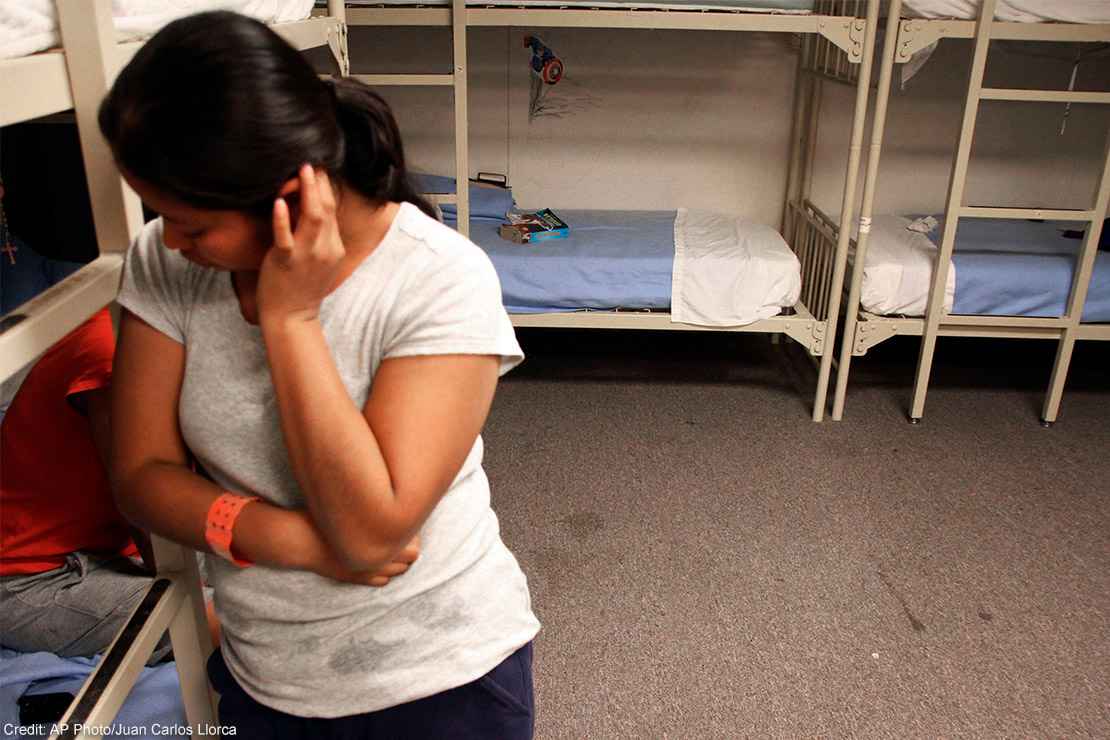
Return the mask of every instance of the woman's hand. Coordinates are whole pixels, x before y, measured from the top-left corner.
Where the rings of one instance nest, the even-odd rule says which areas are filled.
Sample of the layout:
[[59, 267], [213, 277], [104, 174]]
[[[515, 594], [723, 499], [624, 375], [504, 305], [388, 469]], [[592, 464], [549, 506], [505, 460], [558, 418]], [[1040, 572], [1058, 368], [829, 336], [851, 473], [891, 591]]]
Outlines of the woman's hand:
[[257, 300], [260, 323], [281, 322], [291, 319], [310, 321], [317, 318], [320, 304], [333, 289], [338, 278], [345, 249], [340, 237], [336, 217], [336, 199], [327, 174], [306, 164], [299, 171], [300, 207], [295, 231], [292, 227], [289, 207], [283, 196], [275, 200], [272, 219], [274, 244], [261, 264], [257, 289]]
[[352, 571], [342, 566], [337, 559], [333, 558], [324, 561], [316, 571], [318, 575], [344, 582], [375, 587], [382, 587], [390, 583], [392, 579], [406, 572], [419, 555], [420, 551], [420, 539], [417, 535], [395, 557], [393, 561], [375, 572], [364, 572]]
[[234, 553], [239, 557], [279, 568], [311, 572], [333, 580], [361, 585], [379, 587], [387, 585], [392, 579], [406, 572], [420, 555], [420, 538], [416, 536], [387, 563], [374, 570], [354, 570], [346, 566], [325, 540], [309, 511], [302, 509], [289, 509], [261, 501], [245, 506], [235, 524], [232, 537]]
[[[281, 522], [271, 529], [271, 537], [275, 535], [288, 546], [285, 551], [290, 560], [284, 566], [308, 571], [333, 580], [360, 585], [379, 587], [385, 586], [394, 578], [406, 572], [417, 559], [420, 553], [420, 537], [416, 536], [388, 563], [374, 571], [359, 571], [348, 568], [326, 542], [308, 510], [300, 509], [281, 509], [276, 512]], [[241, 518], [253, 510], [259, 513], [258, 504], [252, 504], [244, 509]], [[252, 530], [261, 529], [256, 526]]]

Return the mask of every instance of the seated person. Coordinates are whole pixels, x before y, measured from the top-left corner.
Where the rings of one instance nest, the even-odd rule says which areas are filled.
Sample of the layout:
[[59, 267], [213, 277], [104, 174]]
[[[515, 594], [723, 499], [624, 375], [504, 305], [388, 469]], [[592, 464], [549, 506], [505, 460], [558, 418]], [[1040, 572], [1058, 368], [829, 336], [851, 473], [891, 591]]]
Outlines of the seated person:
[[[107, 310], [101, 310], [45, 353], [26, 373], [17, 374], [6, 385], [11, 401], [0, 427], [0, 509], [0, 644], [23, 652], [48, 651], [65, 657], [86, 656], [105, 651], [146, 591], [152, 571], [144, 567], [130, 527], [115, 508], [105, 468], [109, 441], [109, 391], [114, 343], [113, 327]], [[165, 640], [151, 657], [155, 661], [170, 651]]]

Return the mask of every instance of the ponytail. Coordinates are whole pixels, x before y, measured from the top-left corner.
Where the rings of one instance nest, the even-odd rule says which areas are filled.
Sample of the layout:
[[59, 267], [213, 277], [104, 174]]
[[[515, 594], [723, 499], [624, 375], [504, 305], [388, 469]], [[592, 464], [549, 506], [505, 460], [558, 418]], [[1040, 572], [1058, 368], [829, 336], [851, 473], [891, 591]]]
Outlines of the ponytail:
[[435, 208], [419, 194], [413, 185], [406, 167], [400, 131], [386, 101], [365, 84], [348, 78], [338, 78], [325, 83], [330, 89], [335, 101], [336, 117], [343, 136], [343, 157], [340, 174], [343, 182], [371, 201], [380, 202], [391, 201], [411, 203], [433, 218], [437, 217]]

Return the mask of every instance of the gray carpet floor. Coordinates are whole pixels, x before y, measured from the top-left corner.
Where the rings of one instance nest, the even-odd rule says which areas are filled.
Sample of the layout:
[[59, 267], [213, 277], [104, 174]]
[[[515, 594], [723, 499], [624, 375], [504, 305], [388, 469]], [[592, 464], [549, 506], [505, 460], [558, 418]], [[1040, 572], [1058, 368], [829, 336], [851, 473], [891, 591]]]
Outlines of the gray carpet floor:
[[905, 420], [916, 350], [913, 340], [887, 343], [856, 363], [845, 421], [813, 424], [808, 416], [816, 374], [795, 346], [774, 347], [762, 336], [535, 331], [520, 335], [530, 360], [502, 381], [486, 430], [486, 464], [504, 537], [527, 574], [543, 629], [536, 642], [537, 738], [898, 737], [1110, 737], [1110, 343], [1080, 345], [1059, 424], [1044, 430], [1036, 420], [1054, 352], [1051, 343], [942, 340], [923, 424], [911, 427]]

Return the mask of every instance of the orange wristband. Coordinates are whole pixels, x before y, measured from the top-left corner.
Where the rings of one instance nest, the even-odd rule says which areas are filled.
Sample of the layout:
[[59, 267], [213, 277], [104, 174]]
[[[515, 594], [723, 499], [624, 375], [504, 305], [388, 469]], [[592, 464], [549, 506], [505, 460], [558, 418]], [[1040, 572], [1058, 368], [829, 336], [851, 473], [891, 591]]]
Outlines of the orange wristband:
[[246, 567], [252, 565], [251, 561], [237, 558], [231, 553], [232, 541], [232, 533], [235, 522], [242, 510], [249, 502], [262, 500], [258, 497], [247, 497], [225, 492], [214, 501], [208, 511], [206, 521], [205, 538], [213, 552], [240, 567]]

